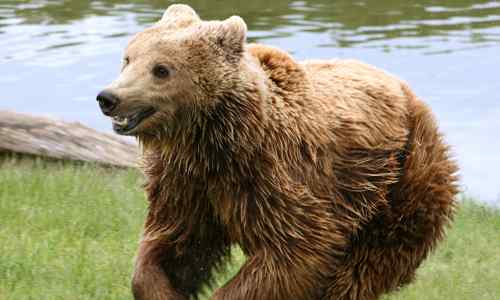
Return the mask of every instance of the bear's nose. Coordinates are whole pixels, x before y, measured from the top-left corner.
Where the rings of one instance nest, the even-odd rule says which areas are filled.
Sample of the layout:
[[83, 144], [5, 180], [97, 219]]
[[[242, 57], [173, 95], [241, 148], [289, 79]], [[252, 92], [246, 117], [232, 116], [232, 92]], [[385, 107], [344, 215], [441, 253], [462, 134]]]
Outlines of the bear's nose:
[[97, 96], [96, 100], [97, 100], [102, 111], [104, 115], [110, 115], [113, 110], [115, 109], [119, 102], [119, 98], [107, 91], [101, 91]]

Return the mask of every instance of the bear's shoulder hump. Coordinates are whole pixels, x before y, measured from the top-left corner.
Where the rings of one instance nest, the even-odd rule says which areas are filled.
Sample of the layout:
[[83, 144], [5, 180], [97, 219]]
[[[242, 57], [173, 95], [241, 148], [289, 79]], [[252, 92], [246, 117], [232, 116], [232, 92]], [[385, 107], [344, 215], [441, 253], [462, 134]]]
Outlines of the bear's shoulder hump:
[[298, 85], [304, 84], [306, 80], [306, 74], [304, 71], [302, 66], [298, 63], [286, 52], [278, 48], [259, 44], [248, 44], [247, 49], [250, 54], [257, 59], [261, 67], [275, 84], [282, 89], [287, 90], [291, 90], [296, 89]]

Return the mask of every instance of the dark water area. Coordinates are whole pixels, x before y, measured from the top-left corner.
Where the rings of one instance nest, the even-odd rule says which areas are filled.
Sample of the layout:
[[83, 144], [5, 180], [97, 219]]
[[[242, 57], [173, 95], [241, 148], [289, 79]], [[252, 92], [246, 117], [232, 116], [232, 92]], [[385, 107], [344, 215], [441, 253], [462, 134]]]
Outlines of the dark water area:
[[[390, 0], [368, 1], [329, 1], [325, 0], [303, 1], [186, 1], [205, 19], [220, 19], [239, 14], [248, 23], [250, 41], [277, 46], [291, 52], [297, 59], [316, 58], [355, 58], [376, 65], [408, 81], [418, 95], [432, 107], [461, 167], [463, 190], [469, 195], [490, 203], [500, 204], [500, 80], [500, 1], [469, 1], [465, 0], [431, 1], [402, 1]], [[157, 21], [171, 1], [119, 1], [41, 0], [29, 1], [0, 0], [0, 109], [10, 109], [80, 122], [103, 131], [111, 131], [110, 122], [101, 115], [95, 102], [96, 93], [117, 75], [123, 50], [132, 35]]]

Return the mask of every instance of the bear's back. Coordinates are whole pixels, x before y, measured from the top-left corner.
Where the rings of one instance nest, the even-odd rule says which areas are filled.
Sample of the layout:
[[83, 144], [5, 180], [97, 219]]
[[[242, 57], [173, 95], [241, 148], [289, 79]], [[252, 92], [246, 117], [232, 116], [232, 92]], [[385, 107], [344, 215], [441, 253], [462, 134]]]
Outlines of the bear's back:
[[321, 102], [325, 110], [325, 117], [330, 119], [331, 130], [335, 131], [337, 138], [346, 140], [337, 141], [346, 145], [351, 144], [353, 148], [399, 148], [406, 140], [408, 133], [408, 124], [410, 115], [408, 103], [415, 98], [409, 95], [406, 89], [406, 84], [399, 79], [373, 66], [351, 59], [335, 59], [333, 60], [308, 60], [300, 63], [304, 70], [311, 86], [314, 100]]
[[[285, 103], [293, 103], [302, 105], [300, 113], [301, 118], [293, 118], [299, 122], [314, 119], [316, 124], [321, 124], [326, 134], [333, 132], [337, 140], [336, 144], [348, 145], [349, 148], [371, 149], [378, 148], [399, 148], [405, 143], [408, 133], [408, 119], [410, 114], [407, 102], [415, 98], [408, 90], [406, 84], [397, 78], [375, 67], [352, 59], [312, 60], [297, 62], [286, 52], [277, 48], [258, 44], [249, 44], [247, 49], [252, 56], [256, 58], [267, 75], [271, 80]], [[309, 124], [298, 124], [298, 127], [306, 128]], [[290, 105], [288, 113], [293, 112], [294, 106]], [[311, 114], [308, 119], [304, 114]]]

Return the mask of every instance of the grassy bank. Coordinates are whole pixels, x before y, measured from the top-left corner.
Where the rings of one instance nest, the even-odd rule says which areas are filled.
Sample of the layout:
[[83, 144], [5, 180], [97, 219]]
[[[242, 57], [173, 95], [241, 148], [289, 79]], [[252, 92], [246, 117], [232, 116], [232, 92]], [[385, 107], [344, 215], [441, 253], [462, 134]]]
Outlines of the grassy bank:
[[[141, 177], [138, 171], [107, 169], [86, 164], [79, 165], [48, 162], [43, 160], [3, 158], [0, 162], [0, 299], [130, 299], [129, 282], [133, 259], [146, 209], [143, 193], [140, 189]], [[399, 293], [389, 296], [384, 299], [500, 299], [500, 211], [467, 202], [461, 206], [454, 226], [448, 234], [448, 238], [418, 272], [418, 281]], [[227, 279], [238, 268], [236, 263], [228, 273], [221, 275], [221, 282]], [[236, 261], [241, 261], [242, 257], [237, 254]]]

